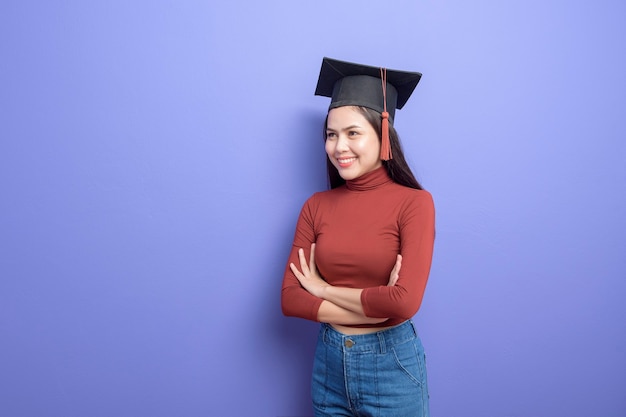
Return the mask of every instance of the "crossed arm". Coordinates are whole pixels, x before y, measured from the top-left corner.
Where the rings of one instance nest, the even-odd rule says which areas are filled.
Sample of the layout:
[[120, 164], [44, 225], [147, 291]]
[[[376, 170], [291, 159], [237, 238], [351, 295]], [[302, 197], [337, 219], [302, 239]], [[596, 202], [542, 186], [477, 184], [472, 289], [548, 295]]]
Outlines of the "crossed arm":
[[[290, 268], [304, 289], [314, 296], [323, 300], [318, 310], [318, 321], [328, 323], [349, 325], [354, 324], [374, 324], [384, 322], [388, 318], [373, 318], [365, 316], [361, 299], [363, 289], [332, 286], [322, 279], [317, 270], [315, 263], [315, 244], [311, 244], [310, 259], [308, 264], [302, 247], [298, 252], [300, 270], [294, 263], [290, 263]], [[387, 285], [394, 286], [398, 279], [402, 260], [402, 256], [398, 254]]]

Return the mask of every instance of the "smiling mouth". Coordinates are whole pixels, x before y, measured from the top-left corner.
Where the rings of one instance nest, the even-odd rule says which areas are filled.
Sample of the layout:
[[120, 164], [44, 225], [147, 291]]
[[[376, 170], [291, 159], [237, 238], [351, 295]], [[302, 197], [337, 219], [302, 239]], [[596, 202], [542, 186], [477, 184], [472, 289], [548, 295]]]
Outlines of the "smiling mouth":
[[343, 167], [348, 166], [358, 158], [355, 157], [351, 157], [353, 158], [338, 158], [337, 161], [339, 165]]

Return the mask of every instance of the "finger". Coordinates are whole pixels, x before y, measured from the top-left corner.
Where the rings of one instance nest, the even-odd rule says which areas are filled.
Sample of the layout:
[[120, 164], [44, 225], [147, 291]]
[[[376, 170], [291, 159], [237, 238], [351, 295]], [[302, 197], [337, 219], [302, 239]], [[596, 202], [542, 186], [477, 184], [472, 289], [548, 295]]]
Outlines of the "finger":
[[306, 260], [305, 256], [304, 251], [301, 247], [298, 252], [298, 254], [302, 271], [302, 272], [304, 275], [308, 274], [309, 270]]
[[290, 268], [291, 270], [294, 274], [298, 280], [300, 280], [302, 279], [302, 275], [301, 273], [293, 263], [290, 263]]
[[314, 242], [311, 246], [310, 256], [310, 260], [309, 264], [310, 270], [314, 272], [316, 271], [315, 258], [315, 248], [316, 246]]
[[399, 253], [396, 258], [396, 262], [390, 274], [389, 286], [394, 286], [397, 282], [399, 278], [399, 274], [401, 267], [402, 256]]
[[394, 264], [393, 273], [398, 274], [401, 268], [402, 260], [402, 259], [401, 255], [398, 254], [396, 259], [396, 263]]

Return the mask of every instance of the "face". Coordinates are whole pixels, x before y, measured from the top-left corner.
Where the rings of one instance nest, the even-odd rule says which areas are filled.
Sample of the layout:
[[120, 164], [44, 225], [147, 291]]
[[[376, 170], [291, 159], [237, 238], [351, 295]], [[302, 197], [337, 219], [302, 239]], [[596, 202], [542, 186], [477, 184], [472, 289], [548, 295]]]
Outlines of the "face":
[[332, 109], [328, 113], [325, 148], [327, 155], [341, 177], [345, 180], [355, 179], [382, 166], [380, 158], [380, 142], [377, 132], [359, 111], [354, 106], [345, 106]]

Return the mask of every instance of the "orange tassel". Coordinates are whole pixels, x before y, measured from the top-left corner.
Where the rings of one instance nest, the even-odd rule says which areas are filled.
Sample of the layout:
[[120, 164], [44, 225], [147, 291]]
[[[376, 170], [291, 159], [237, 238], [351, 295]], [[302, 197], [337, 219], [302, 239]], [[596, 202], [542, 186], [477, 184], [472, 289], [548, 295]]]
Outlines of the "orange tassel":
[[382, 119], [381, 145], [380, 158], [381, 160], [386, 161], [392, 159], [392, 155], [389, 136], [389, 114], [387, 111], [386, 84], [387, 82], [387, 72], [386, 68], [380, 68], [382, 86], [383, 100], [383, 112], [381, 113]]
[[392, 159], [392, 155], [391, 150], [389, 135], [389, 123], [388, 119], [389, 115], [386, 111], [382, 113], [382, 121], [381, 144], [381, 149], [380, 156], [381, 160], [386, 161]]

